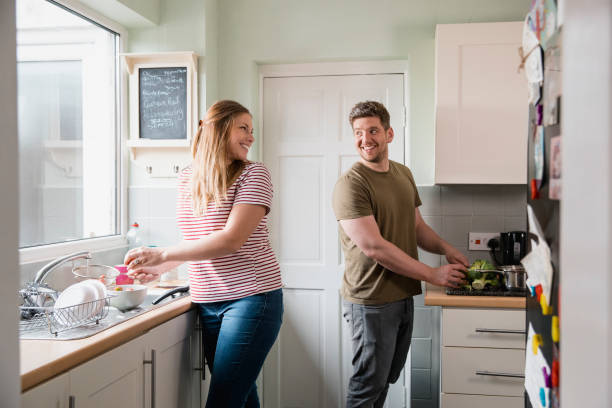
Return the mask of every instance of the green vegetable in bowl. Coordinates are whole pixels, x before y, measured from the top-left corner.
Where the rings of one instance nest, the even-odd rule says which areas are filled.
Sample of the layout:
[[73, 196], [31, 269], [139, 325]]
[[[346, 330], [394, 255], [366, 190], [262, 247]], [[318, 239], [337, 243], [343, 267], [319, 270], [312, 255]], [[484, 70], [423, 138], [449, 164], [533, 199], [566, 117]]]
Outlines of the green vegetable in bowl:
[[467, 283], [464, 288], [468, 289], [481, 290], [487, 288], [499, 288], [501, 285], [501, 278], [499, 273], [493, 272], [482, 272], [487, 271], [495, 270], [495, 267], [489, 262], [485, 260], [479, 259], [474, 261], [467, 271], [466, 277]]

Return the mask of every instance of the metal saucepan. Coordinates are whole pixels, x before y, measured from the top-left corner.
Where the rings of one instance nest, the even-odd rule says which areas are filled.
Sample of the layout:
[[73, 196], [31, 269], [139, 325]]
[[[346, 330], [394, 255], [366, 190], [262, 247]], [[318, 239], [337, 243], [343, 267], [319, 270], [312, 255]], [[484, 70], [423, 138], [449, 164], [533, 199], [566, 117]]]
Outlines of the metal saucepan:
[[524, 290], [526, 287], [526, 272], [523, 266], [519, 265], [501, 265], [499, 267], [504, 275], [505, 285], [508, 290]]

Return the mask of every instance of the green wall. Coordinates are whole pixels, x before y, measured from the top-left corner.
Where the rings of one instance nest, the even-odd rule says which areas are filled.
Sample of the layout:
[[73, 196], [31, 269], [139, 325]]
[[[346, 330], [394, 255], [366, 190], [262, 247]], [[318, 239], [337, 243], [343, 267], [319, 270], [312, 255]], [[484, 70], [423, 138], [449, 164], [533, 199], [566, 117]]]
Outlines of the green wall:
[[410, 60], [410, 102], [411, 166], [418, 184], [432, 184], [434, 176], [434, 49], [435, 25], [439, 23], [460, 23], [522, 20], [528, 11], [531, 0], [243, 0], [162, 0], [159, 27], [130, 30], [130, 50], [134, 52], [192, 50], [204, 56], [200, 69], [207, 90], [205, 102], [200, 104], [201, 113], [217, 98], [235, 99], [250, 108], [255, 115], [256, 128], [259, 115], [258, 64], [364, 60], [404, 59]]

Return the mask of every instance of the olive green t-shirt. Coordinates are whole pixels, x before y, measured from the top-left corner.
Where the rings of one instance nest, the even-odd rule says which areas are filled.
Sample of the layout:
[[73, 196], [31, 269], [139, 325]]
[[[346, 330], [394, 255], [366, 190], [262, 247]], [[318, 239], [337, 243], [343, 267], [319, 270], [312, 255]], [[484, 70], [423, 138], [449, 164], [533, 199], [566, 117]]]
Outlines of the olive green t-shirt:
[[[415, 223], [415, 209], [422, 204], [411, 172], [407, 167], [390, 160], [389, 170], [385, 172], [377, 172], [358, 162], [349, 170], [340, 177], [335, 186], [332, 199], [336, 220], [354, 219], [373, 215], [383, 238], [394, 244], [413, 258], [418, 260]], [[365, 255], [349, 237], [339, 224], [339, 232], [345, 260], [345, 268], [341, 293], [346, 300], [354, 303], [372, 305], [393, 302], [422, 293], [420, 281], [392, 272]]]

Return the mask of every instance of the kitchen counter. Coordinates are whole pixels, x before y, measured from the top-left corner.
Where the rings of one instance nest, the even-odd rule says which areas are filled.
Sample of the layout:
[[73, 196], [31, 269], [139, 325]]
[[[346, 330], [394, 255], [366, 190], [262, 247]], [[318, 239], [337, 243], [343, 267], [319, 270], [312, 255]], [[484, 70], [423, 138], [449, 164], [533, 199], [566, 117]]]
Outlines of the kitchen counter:
[[436, 286], [430, 284], [426, 284], [425, 300], [424, 301], [425, 305], [451, 307], [469, 307], [500, 308], [525, 309], [526, 305], [526, 298], [522, 297], [487, 296], [473, 296], [447, 295], [444, 288]]
[[20, 364], [21, 388], [23, 392], [55, 376], [108, 351], [145, 333], [149, 330], [167, 321], [188, 311], [193, 307], [190, 296], [186, 296], [112, 327], [90, 337], [82, 339], [65, 341], [47, 340], [20, 340]]

